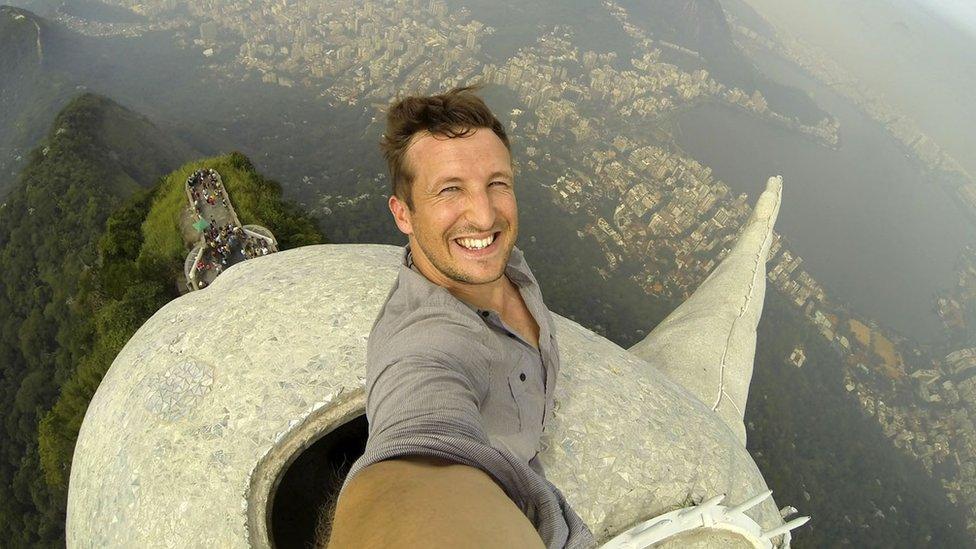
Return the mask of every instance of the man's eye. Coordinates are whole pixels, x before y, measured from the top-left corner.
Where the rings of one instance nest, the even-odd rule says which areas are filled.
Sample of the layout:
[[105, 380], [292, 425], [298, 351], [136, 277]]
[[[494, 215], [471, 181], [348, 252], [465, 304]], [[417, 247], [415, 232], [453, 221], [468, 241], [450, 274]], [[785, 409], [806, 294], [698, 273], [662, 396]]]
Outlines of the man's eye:
[[506, 182], [500, 181], [496, 181], [492, 183], [492, 185], [497, 184], [503, 185], [507, 186], [508, 184]]
[[459, 187], [455, 186], [451, 186], [449, 187], [443, 188], [440, 192], [442, 193], [446, 191], [450, 191], [459, 190]]

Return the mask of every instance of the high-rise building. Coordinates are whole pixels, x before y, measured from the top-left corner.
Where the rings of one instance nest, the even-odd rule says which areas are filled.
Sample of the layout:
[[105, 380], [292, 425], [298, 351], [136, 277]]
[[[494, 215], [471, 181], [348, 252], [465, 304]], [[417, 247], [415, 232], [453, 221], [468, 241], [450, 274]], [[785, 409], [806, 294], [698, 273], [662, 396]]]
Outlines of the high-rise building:
[[205, 44], [210, 45], [216, 44], [217, 34], [217, 24], [212, 21], [201, 23], [200, 28], [200, 33], [201, 39]]
[[598, 57], [596, 53], [592, 51], [586, 51], [583, 55], [583, 64], [584, 68], [588, 70], [594, 68], [596, 64]]

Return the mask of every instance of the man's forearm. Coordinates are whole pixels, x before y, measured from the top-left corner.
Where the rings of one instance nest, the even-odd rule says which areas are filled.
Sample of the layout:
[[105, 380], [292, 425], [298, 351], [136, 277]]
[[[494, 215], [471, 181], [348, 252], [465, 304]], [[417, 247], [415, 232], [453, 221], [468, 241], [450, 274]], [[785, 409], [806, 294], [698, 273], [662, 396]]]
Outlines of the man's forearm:
[[344, 491], [337, 505], [329, 549], [342, 549], [364, 547], [542, 547], [542, 541], [530, 522], [489, 475], [479, 469], [439, 459], [413, 456], [376, 463], [361, 471]]

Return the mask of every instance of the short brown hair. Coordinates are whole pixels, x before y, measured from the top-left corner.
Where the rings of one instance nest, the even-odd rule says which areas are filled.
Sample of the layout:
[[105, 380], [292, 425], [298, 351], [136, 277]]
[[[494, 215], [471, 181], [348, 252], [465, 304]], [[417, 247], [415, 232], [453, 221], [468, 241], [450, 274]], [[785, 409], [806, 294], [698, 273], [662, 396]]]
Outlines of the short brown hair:
[[511, 153], [511, 148], [505, 129], [484, 102], [474, 92], [482, 88], [483, 83], [468, 86], [457, 87], [443, 94], [430, 96], [409, 96], [394, 103], [387, 112], [387, 127], [380, 144], [390, 172], [393, 194], [406, 202], [409, 209], [413, 209], [411, 190], [414, 174], [406, 159], [406, 152], [414, 135], [423, 131], [452, 138], [465, 136], [478, 128], [489, 128], [498, 136]]

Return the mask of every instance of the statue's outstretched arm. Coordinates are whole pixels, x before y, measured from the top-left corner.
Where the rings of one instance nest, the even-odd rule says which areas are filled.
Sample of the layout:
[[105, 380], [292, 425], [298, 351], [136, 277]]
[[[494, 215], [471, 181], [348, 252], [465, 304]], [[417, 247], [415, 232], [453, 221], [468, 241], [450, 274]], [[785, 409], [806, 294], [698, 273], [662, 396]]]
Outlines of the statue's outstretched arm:
[[765, 293], [766, 263], [773, 238], [773, 228], [781, 202], [782, 178], [778, 176], [770, 178], [739, 238], [729, 254], [691, 296], [677, 308], [644, 339], [629, 350], [666, 374], [696, 395], [702, 402], [717, 412], [745, 445], [746, 436], [743, 420], [755, 353], [756, 333]]

